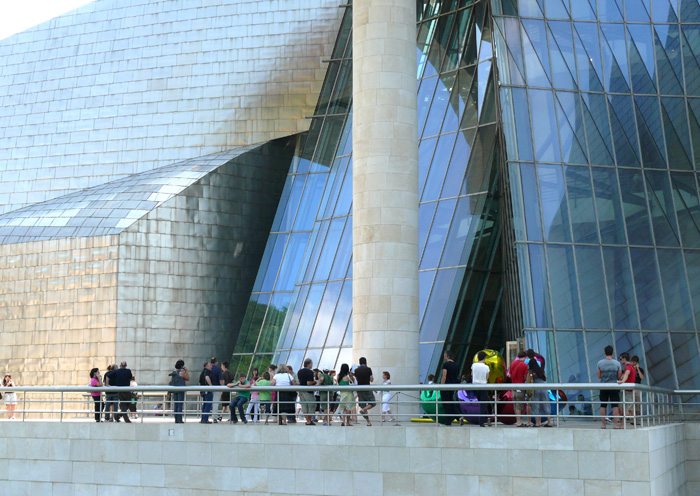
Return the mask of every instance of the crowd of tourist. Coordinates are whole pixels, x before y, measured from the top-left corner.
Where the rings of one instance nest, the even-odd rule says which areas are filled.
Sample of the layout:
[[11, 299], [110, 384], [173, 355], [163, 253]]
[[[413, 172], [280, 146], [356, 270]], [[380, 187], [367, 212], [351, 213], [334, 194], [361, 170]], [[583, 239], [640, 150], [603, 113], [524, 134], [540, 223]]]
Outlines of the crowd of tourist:
[[[296, 372], [288, 364], [271, 365], [261, 374], [254, 368], [249, 378], [244, 372], [234, 377], [227, 362], [220, 363], [214, 357], [204, 363], [198, 379], [200, 386], [225, 386], [236, 391], [201, 391], [201, 424], [222, 423], [226, 416], [229, 423], [276, 422], [282, 425], [303, 420], [306, 425], [330, 425], [334, 420], [345, 426], [352, 426], [361, 415], [368, 426], [372, 425], [369, 412], [378, 405], [374, 391], [366, 389], [355, 391], [328, 391], [327, 386], [368, 386], [375, 383], [374, 373], [363, 356], [356, 367], [343, 363], [339, 371], [314, 368], [311, 358], [305, 359], [301, 368]], [[506, 382], [513, 383], [512, 398], [516, 427], [552, 427], [550, 393], [547, 389], [530, 389], [526, 384], [541, 384], [547, 381], [544, 369], [544, 358], [533, 350], [519, 352], [506, 371]], [[136, 417], [137, 393], [128, 391], [107, 391], [103, 397], [100, 391], [90, 392], [94, 403], [95, 422], [129, 422]], [[618, 360], [613, 359], [613, 346], [605, 346], [605, 357], [597, 363], [597, 375], [601, 383], [642, 383], [644, 373], [637, 356], [621, 353]], [[459, 375], [460, 367], [449, 350], [444, 352], [444, 361], [439, 379], [439, 384], [488, 384], [491, 368], [485, 362], [488, 355], [481, 350], [472, 366], [470, 375]], [[89, 387], [134, 387], [138, 385], [126, 362], [109, 365], [103, 379], [98, 368], [91, 369]], [[620, 390], [602, 389], [600, 393], [600, 413], [603, 429], [610, 420], [607, 408], [611, 408], [613, 428], [621, 429]], [[468, 420], [461, 412], [455, 391], [442, 390], [441, 401], [444, 413], [438, 416], [437, 421], [449, 426], [457, 420], [460, 426]], [[493, 401], [488, 390], [479, 388], [472, 391], [478, 406], [478, 414], [473, 414], [481, 427], [490, 426]], [[183, 360], [178, 360], [169, 375], [169, 385], [176, 388], [186, 386], [191, 377]], [[635, 389], [625, 401], [628, 408], [625, 414], [633, 420], [641, 414], [641, 392]], [[396, 421], [391, 406], [394, 393], [389, 390], [381, 393], [381, 421]], [[184, 391], [169, 394], [175, 423], [183, 423]], [[568, 408], [569, 415], [593, 414], [580, 393]], [[5, 392], [9, 419], [14, 419], [15, 392]], [[317, 391], [297, 391], [294, 386], [324, 386]], [[391, 374], [385, 370], [382, 374], [382, 385], [391, 385]], [[3, 378], [3, 387], [15, 387], [10, 374]], [[278, 391], [258, 391], [252, 387], [277, 386]], [[153, 410], [163, 412], [163, 403], [158, 403]], [[435, 383], [435, 376], [428, 375], [428, 384]]]

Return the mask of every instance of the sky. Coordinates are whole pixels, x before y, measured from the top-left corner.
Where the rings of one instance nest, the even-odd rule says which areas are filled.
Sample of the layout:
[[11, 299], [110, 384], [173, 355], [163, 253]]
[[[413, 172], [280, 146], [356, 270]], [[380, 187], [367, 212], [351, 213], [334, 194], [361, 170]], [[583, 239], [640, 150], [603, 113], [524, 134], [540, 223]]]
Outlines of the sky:
[[22, 31], [86, 4], [91, 3], [92, 0], [0, 0], [0, 39], [4, 39], [11, 35]]

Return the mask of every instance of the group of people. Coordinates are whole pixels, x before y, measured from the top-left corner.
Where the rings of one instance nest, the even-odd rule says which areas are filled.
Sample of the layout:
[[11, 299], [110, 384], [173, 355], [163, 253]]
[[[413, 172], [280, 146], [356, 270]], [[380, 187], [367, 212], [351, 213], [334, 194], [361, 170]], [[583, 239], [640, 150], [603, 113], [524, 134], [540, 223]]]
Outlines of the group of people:
[[[135, 393], [127, 391], [113, 392], [106, 392], [104, 400], [100, 391], [92, 391], [91, 395], [94, 403], [94, 417], [96, 422], [119, 422], [123, 419], [126, 424], [137, 418], [136, 409], [136, 403], [137, 397]], [[89, 387], [138, 387], [135, 377], [127, 367], [127, 363], [123, 361], [118, 368], [116, 364], [109, 365], [103, 379], [98, 368], [91, 369]], [[104, 420], [102, 417], [104, 410]]]
[[[601, 383], [614, 384], [622, 384], [626, 383], [635, 384], [640, 384], [645, 375], [644, 369], [639, 364], [639, 357], [635, 355], [631, 357], [627, 352], [620, 353], [618, 361], [613, 358], [614, 348], [609, 345], [604, 348], [605, 358], [599, 361], [597, 365], [597, 375]], [[600, 400], [601, 404], [600, 413], [602, 420], [602, 429], [606, 429], [608, 403], [612, 409], [613, 428], [619, 429], [623, 427], [619, 405], [620, 399], [620, 390], [602, 389], [600, 393]], [[626, 409], [625, 413], [629, 418], [629, 422], [640, 423], [638, 417], [641, 413], [642, 399], [640, 390], [625, 390], [625, 394], [629, 395], [624, 402]]]
[[[361, 357], [358, 366], [351, 368], [346, 364], [342, 364], [339, 372], [314, 368], [312, 358], [305, 359], [302, 368], [295, 373], [292, 367], [283, 364], [270, 366], [261, 376], [258, 369], [253, 369], [251, 377], [241, 372], [236, 379], [229, 369], [226, 361], [220, 365], [215, 357], [204, 363], [198, 380], [201, 386], [224, 386], [238, 389], [234, 397], [230, 391], [201, 391], [202, 406], [200, 423], [207, 424], [222, 422], [228, 411], [230, 423], [263, 421], [266, 425], [273, 416], [279, 424], [285, 425], [289, 422], [296, 422], [296, 415], [302, 415], [306, 425], [316, 425], [320, 420], [322, 425], [329, 426], [336, 415], [340, 417], [340, 425], [351, 426], [356, 413], [363, 416], [368, 426], [372, 426], [368, 411], [378, 405], [372, 390], [330, 392], [326, 390], [312, 391], [296, 391], [293, 386], [345, 386], [349, 385], [370, 386], [374, 381], [372, 369], [368, 367], [366, 358]], [[191, 378], [183, 360], [178, 360], [170, 376], [170, 386], [185, 386]], [[176, 424], [184, 422], [183, 414], [184, 393], [174, 392], [173, 397], [173, 410]], [[383, 392], [382, 397], [382, 420], [395, 420], [390, 405], [392, 392]], [[254, 386], [275, 386], [284, 388], [278, 391], [248, 391]], [[390, 373], [386, 371], [382, 373], [384, 385], [391, 385]]]

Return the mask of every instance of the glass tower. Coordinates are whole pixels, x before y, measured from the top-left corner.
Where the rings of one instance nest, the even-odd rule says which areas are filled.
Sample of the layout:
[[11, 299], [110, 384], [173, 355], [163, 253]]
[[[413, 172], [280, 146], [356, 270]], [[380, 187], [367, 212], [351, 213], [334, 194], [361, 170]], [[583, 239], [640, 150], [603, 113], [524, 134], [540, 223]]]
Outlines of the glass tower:
[[[439, 369], [442, 351], [449, 346], [465, 364], [479, 348], [503, 349], [506, 339], [522, 338], [547, 357], [548, 378], [565, 382], [595, 382], [595, 365], [607, 344], [640, 357], [651, 384], [697, 389], [700, 375], [700, 206], [698, 188], [700, 165], [700, 4], [695, 0], [421, 0], [417, 2], [418, 105], [420, 189], [420, 367], [422, 379]], [[234, 352], [232, 370], [244, 371], [278, 361], [297, 367], [307, 355], [323, 368], [351, 361], [352, 334], [351, 185], [352, 171], [352, 48], [351, 5], [347, 7], [311, 126], [296, 153]]]

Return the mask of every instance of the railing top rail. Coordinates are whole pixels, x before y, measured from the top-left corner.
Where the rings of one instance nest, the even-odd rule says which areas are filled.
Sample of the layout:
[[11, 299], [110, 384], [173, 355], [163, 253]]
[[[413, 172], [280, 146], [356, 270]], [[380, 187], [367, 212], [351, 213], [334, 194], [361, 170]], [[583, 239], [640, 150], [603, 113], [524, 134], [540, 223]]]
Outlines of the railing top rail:
[[159, 386], [92, 387], [88, 386], [30, 386], [0, 387], [0, 392], [47, 392], [51, 393], [70, 392], [76, 393], [93, 392], [171, 392], [232, 391], [236, 392], [255, 391], [283, 391], [291, 389], [298, 391], [371, 391], [413, 392], [443, 390], [448, 391], [471, 390], [506, 391], [515, 389], [540, 390], [637, 390], [665, 394], [700, 394], [699, 390], [674, 390], [651, 386], [628, 383], [621, 384], [611, 383], [511, 383], [489, 384], [473, 384], [426, 384], [404, 385], [357, 385], [341, 386], [337, 385], [323, 386], [254, 386], [247, 388], [220, 386], [203, 386], [195, 385], [182, 387], [165, 385]]

